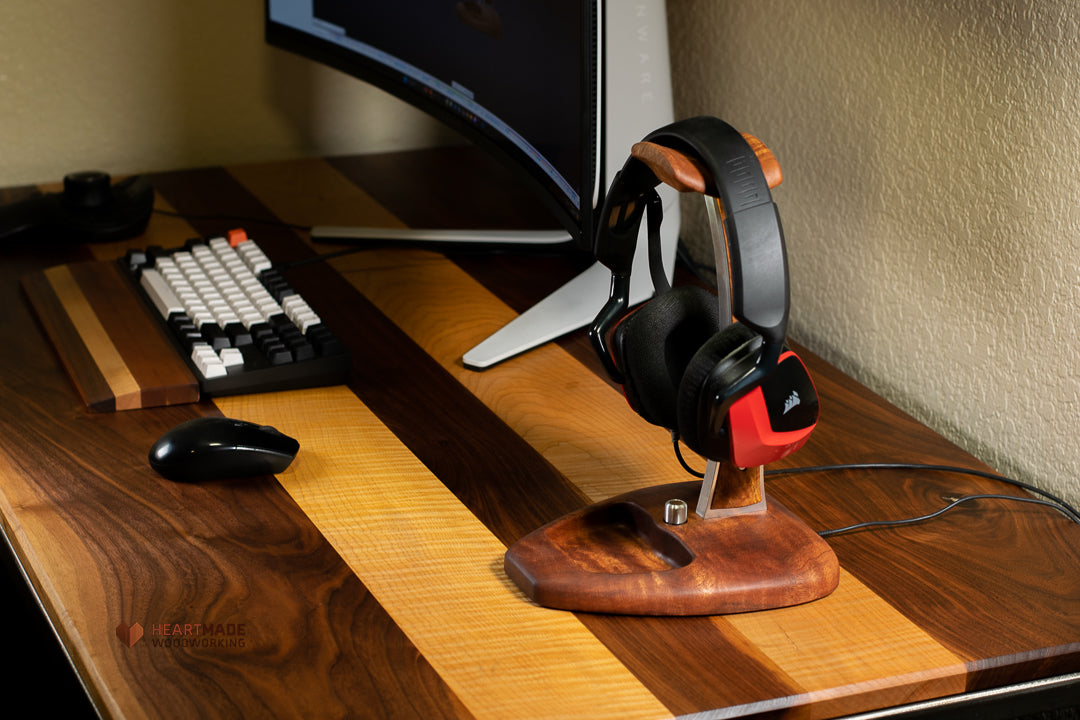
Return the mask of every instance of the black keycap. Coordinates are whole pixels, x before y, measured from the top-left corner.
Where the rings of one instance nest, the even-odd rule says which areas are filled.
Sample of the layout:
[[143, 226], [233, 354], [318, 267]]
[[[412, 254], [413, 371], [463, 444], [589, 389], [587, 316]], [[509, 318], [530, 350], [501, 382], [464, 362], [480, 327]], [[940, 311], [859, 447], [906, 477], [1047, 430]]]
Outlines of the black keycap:
[[279, 342], [273, 342], [268, 345], [264, 352], [271, 365], [278, 365], [290, 363], [294, 360], [292, 354], [286, 346]]
[[222, 349], [230, 346], [228, 337], [223, 329], [215, 323], [204, 323], [201, 327], [201, 332], [205, 340], [216, 352]]
[[251, 333], [246, 329], [242, 323], [237, 322], [227, 324], [224, 329], [225, 333], [229, 339], [231, 347], [241, 347], [247, 345], [252, 344], [253, 340]]

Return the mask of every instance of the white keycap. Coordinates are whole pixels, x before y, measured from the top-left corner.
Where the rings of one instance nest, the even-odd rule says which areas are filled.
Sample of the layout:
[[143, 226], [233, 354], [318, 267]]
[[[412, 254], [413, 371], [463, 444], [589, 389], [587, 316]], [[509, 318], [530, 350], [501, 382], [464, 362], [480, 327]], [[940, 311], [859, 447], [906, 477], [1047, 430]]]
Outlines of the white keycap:
[[237, 248], [238, 254], [240, 255], [253, 274], [257, 275], [264, 270], [269, 269], [272, 265], [267, 257], [255, 243], [250, 241], [240, 244]]
[[222, 363], [226, 368], [230, 367], [243, 365], [244, 360], [242, 352], [239, 348], [225, 348], [220, 351], [219, 357]]
[[302, 297], [298, 295], [292, 295], [283, 298], [281, 305], [287, 316], [303, 333], [306, 333], [308, 328], [321, 322], [320, 318], [314, 312]]
[[162, 316], [167, 319], [174, 312], [184, 312], [184, 306], [176, 296], [160, 273], [152, 269], [147, 269], [142, 272], [140, 279], [140, 284]]
[[202, 343], [197, 343], [193, 346], [192, 357], [193, 361], [200, 373], [207, 379], [223, 376], [227, 374], [227, 368], [222, 362], [218, 355], [208, 344]]

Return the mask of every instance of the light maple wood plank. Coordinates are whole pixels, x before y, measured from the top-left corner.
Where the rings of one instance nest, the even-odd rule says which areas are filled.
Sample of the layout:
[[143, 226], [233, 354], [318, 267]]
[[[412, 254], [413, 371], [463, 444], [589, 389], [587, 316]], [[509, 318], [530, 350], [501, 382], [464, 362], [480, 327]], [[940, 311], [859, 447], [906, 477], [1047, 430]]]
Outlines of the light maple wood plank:
[[[581, 364], [555, 346], [545, 346], [482, 373], [466, 370], [459, 361], [463, 353], [514, 318], [516, 313], [439, 254], [420, 251], [391, 249], [362, 252], [332, 261], [350, 282], [373, 301], [478, 397], [500, 393], [497, 413], [519, 430], [528, 422], [515, 422], [560, 408], [556, 423], [568, 432], [549, 438], [535, 431], [524, 437], [566, 472], [595, 501], [635, 488], [686, 479], [671, 455], [667, 433], [641, 420], [605, 382], [582, 369]], [[304, 175], [295, 175], [274, 165], [230, 169], [253, 194], [285, 220], [302, 225], [327, 222], [364, 222], [372, 199], [321, 159], [306, 162]], [[626, 453], [645, 444], [664, 449], [656, 454]], [[530, 376], [541, 378], [514, 391], [514, 378]], [[369, 224], [398, 221], [383, 210]], [[559, 404], [551, 403], [551, 392], [559, 391]], [[302, 192], [306, 184], [319, 191]]]
[[479, 718], [535, 717], [538, 712], [553, 717], [657, 718], [671, 715], [572, 614], [543, 609], [528, 603], [502, 572], [503, 545], [441, 484], [351, 392], [342, 387], [297, 392], [216, 399], [215, 404], [228, 416], [269, 424], [301, 441], [301, 451], [280, 482], [466, 706]]
[[786, 674], [806, 691], [806, 701], [814, 706], [814, 716], [828, 717], [865, 711], [885, 704], [903, 704], [965, 691], [966, 668], [963, 662], [850, 574], [842, 570], [839, 587], [828, 597], [803, 606], [713, 618], [727, 632], [735, 631], [768, 656]]
[[595, 501], [634, 489], [687, 479], [671, 454], [668, 432], [645, 422], [630, 409], [621, 395], [556, 345], [549, 344], [479, 373], [463, 367], [461, 355], [514, 317], [514, 312], [452, 263], [435, 254], [418, 251], [375, 251], [334, 260], [334, 265], [341, 273], [464, 385]]
[[[405, 269], [396, 269], [369, 256], [355, 256], [339, 261], [348, 278], [456, 377], [593, 499], [604, 499], [616, 488], [645, 487], [673, 480], [669, 445], [654, 436], [664, 431], [646, 425], [629, 410], [621, 396], [557, 346], [549, 345], [479, 374], [466, 369], [459, 363], [460, 352], [505, 315], [500, 302], [454, 265], [435, 256], [416, 255]], [[741, 633], [816, 701], [840, 698], [821, 707], [838, 706], [845, 712], [861, 711], [860, 698], [872, 689], [899, 702], [963, 691], [967, 671], [960, 660], [847, 572], [840, 590], [826, 600], [785, 610], [717, 619]], [[411, 277], [430, 290], [410, 293]], [[833, 690], [838, 671], [844, 680]]]

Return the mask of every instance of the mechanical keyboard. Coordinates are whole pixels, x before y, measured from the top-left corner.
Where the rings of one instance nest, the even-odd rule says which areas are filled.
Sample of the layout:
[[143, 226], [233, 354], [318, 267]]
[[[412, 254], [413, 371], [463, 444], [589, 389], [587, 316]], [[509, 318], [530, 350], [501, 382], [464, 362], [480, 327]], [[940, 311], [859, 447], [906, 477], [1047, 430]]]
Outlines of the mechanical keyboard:
[[188, 241], [182, 248], [167, 250], [154, 247], [127, 253], [120, 261], [196, 376], [202, 395], [231, 395], [343, 383], [350, 362], [342, 344], [299, 293], [288, 284], [255, 241], [242, 230], [232, 230], [226, 236]]

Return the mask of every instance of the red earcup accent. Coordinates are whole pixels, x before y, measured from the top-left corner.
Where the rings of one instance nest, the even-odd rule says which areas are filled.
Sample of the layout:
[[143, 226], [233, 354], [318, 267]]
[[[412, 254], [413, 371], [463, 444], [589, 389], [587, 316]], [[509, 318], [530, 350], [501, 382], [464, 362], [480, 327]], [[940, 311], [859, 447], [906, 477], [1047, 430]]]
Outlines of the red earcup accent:
[[781, 356], [779, 370], [762, 385], [755, 388], [732, 404], [728, 411], [730, 459], [738, 467], [749, 467], [771, 463], [795, 452], [805, 444], [817, 423], [817, 397], [813, 383], [800, 358], [789, 350]]
[[735, 402], [729, 411], [731, 450], [731, 461], [737, 466], [743, 468], [769, 464], [795, 452], [805, 444], [817, 423], [796, 431], [777, 432], [772, 429], [762, 390], [759, 386]]

